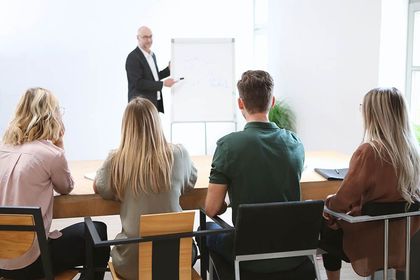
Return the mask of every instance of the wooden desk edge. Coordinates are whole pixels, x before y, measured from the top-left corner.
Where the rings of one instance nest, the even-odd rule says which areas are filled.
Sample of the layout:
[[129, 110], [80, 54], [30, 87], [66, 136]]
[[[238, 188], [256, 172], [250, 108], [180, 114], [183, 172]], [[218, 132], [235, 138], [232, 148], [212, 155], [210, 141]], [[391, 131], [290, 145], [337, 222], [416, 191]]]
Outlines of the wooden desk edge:
[[[80, 217], [93, 216], [116, 215], [120, 214], [120, 203], [117, 201], [103, 199], [100, 195], [94, 194], [81, 194], [77, 195], [60, 195], [54, 197], [53, 218], [67, 218]], [[180, 198], [180, 205], [185, 210], [198, 209], [205, 206], [204, 205], [207, 189], [205, 188], [198, 188], [190, 191], [190, 192], [183, 194]]]
[[[53, 218], [66, 218], [92, 216], [117, 215], [120, 213], [120, 203], [116, 201], [102, 199], [98, 194], [81, 194], [79, 195], [62, 195], [54, 197]], [[341, 183], [341, 181], [320, 181], [318, 182], [305, 182], [301, 183], [302, 200], [317, 199], [325, 199], [327, 195], [336, 193], [337, 190]], [[183, 209], [186, 210], [198, 209], [204, 207], [205, 200], [207, 192], [207, 188], [196, 188], [184, 194], [180, 197], [180, 204]]]

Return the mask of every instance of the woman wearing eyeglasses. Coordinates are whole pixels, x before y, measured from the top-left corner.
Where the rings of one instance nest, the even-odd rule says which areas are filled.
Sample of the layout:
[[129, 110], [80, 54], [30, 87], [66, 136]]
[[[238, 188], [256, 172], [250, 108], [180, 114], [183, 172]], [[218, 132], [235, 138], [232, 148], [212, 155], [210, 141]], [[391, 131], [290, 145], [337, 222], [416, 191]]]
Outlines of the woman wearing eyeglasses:
[[[64, 129], [58, 99], [48, 90], [41, 88], [29, 88], [18, 103], [14, 117], [4, 133], [3, 141], [0, 145], [0, 206], [32, 206], [41, 207], [42, 216], [51, 256], [53, 273], [57, 273], [85, 263], [85, 247], [84, 224], [80, 223], [58, 230], [50, 231], [52, 220], [54, 191], [60, 194], [67, 194], [72, 191], [74, 183], [66, 160], [63, 141]], [[12, 259], [0, 259], [0, 276], [12, 279], [38, 279], [44, 277], [44, 273], [39, 248], [35, 241], [31, 249], [20, 257]], [[109, 248], [103, 248], [96, 251], [95, 265], [105, 268], [109, 257]], [[106, 225], [102, 223], [94, 223], [102, 238], [106, 238]], [[94, 279], [103, 279], [103, 273], [97, 273]]]
[[[325, 205], [332, 210], [356, 216], [361, 215], [362, 206], [369, 202], [401, 202], [413, 203], [420, 200], [420, 161], [419, 146], [412, 130], [405, 101], [400, 91], [395, 88], [375, 88], [368, 92], [364, 97], [361, 109], [363, 115], [364, 131], [364, 141], [354, 153], [351, 159], [348, 173], [336, 194], [328, 197]], [[367, 276], [383, 268], [383, 222], [374, 222], [351, 224], [342, 221], [338, 221], [324, 212], [328, 226], [323, 230], [321, 247], [328, 252], [322, 256], [329, 280], [340, 279], [341, 260], [350, 261], [357, 274]], [[404, 270], [405, 261], [404, 240], [404, 226], [401, 221], [393, 223], [390, 229], [390, 236], [389, 267]], [[419, 228], [418, 220], [414, 219], [412, 226], [413, 233]]]

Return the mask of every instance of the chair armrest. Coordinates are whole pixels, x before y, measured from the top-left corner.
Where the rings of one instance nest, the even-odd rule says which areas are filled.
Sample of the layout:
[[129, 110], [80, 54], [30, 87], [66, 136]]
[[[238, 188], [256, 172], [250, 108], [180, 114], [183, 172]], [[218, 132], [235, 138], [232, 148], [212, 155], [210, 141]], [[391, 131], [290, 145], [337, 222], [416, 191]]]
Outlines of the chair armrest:
[[90, 238], [94, 246], [98, 244], [102, 241], [95, 227], [91, 218], [92, 217], [85, 217], [84, 220], [86, 232]]
[[223, 229], [225, 229], [229, 230], [229, 229], [233, 231], [234, 229], [234, 227], [225, 222], [223, 219], [218, 216], [214, 216], [216, 217], [209, 217], [209, 218]]
[[[234, 231], [234, 227], [225, 222], [225, 221], [218, 216], [212, 217], [207, 216], [207, 215], [204, 209], [202, 208], [200, 208], [200, 229], [206, 229], [205, 222], [206, 221], [205, 218], [208, 217], [214, 222], [218, 225], [223, 229], [225, 229], [229, 232], [230, 231]], [[220, 230], [216, 230], [219, 231], [220, 234]], [[222, 232], [226, 232], [224, 231], [222, 230]], [[204, 218], [204, 220], [201, 219]]]
[[93, 247], [105, 247], [113, 245], [117, 245], [126, 244], [146, 242], [158, 240], [162, 240], [179, 238], [199, 236], [203, 236], [208, 234], [212, 234], [232, 232], [235, 229], [227, 224], [228, 228], [226, 228], [215, 230], [203, 230], [181, 233], [168, 234], [152, 236], [142, 237], [136, 237], [120, 239], [110, 240], [101, 240], [97, 231], [92, 221], [91, 217], [85, 217], [85, 225], [87, 229], [87, 233], [93, 243]]
[[[343, 213], [339, 213], [325, 207], [324, 206], [324, 211], [332, 216], [350, 223], [356, 223], [376, 221], [384, 221], [384, 263], [383, 267], [384, 275], [383, 279], [387, 279], [388, 258], [389, 224], [389, 220], [393, 219], [397, 219], [406, 218], [406, 259], [409, 261], [406, 261], [406, 271], [410, 271], [410, 232], [410, 225], [411, 227], [410, 217], [420, 215], [420, 211], [418, 211], [418, 204], [413, 207], [408, 207], [411, 209], [404, 209], [404, 212], [397, 213], [391, 214], [381, 214], [385, 212], [381, 208], [380, 215], [370, 216], [372, 215], [353, 216]], [[374, 206], [372, 206], [371, 210], [375, 210]]]
[[[203, 242], [205, 235], [209, 234], [226, 233], [233, 232], [235, 229], [218, 217], [212, 219], [223, 228], [222, 229], [212, 230], [206, 230], [205, 223], [203, 228], [198, 231], [187, 232], [183, 233], [168, 234], [144, 237], [137, 237], [120, 239], [110, 240], [101, 240], [95, 226], [92, 221], [91, 217], [85, 217], [86, 241], [87, 242], [86, 249], [86, 255], [88, 271], [88, 275], [92, 277], [94, 269], [93, 263], [92, 252], [93, 248], [102, 247], [108, 247], [112, 245], [116, 245], [136, 243], [146, 242], [159, 240], [172, 239], [177, 239], [187, 237], [199, 237]], [[200, 222], [201, 220], [201, 216], [203, 213], [205, 221], [205, 211], [200, 212]], [[200, 252], [203, 252], [201, 247], [200, 245]], [[207, 278], [202, 276], [204, 280]]]
[[221, 229], [211, 230], [206, 230], [206, 219], [207, 215], [204, 209], [200, 208], [200, 232], [204, 233], [200, 236], [200, 240], [199, 247], [201, 256], [200, 259], [201, 264], [200, 273], [203, 280], [207, 280], [207, 272], [209, 265], [209, 257], [207, 248], [205, 245], [205, 235], [209, 234], [228, 233], [233, 233], [235, 229], [218, 216], [214, 217], [209, 217], [211, 219], [217, 224], [221, 227]]
[[416, 216], [420, 215], [420, 211], [408, 212], [392, 214], [387, 215], [373, 216], [366, 215], [358, 216], [352, 216], [348, 214], [334, 211], [326, 207], [324, 207], [324, 212], [325, 212], [336, 218], [340, 220], [343, 220], [350, 223], [357, 223], [374, 221], [378, 221], [390, 219], [394, 219], [407, 217]]

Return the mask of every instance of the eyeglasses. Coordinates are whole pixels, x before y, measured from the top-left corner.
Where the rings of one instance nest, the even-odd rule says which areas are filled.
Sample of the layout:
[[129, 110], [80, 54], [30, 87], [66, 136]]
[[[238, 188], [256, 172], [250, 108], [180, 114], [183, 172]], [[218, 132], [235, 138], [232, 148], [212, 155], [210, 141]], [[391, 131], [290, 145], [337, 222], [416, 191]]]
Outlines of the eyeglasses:
[[143, 36], [138, 36], [139, 38], [144, 39], [152, 39], [152, 36], [154, 35], [145, 36], [147, 35]]

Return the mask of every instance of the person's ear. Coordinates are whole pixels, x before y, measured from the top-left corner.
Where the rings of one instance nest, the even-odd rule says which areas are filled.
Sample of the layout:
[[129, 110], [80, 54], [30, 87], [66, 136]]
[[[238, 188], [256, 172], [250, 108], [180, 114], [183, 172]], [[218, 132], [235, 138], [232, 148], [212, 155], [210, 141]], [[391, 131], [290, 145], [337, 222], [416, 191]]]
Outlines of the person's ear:
[[244, 104], [242, 98], [239, 97], [238, 100], [238, 106], [240, 110], [243, 110], [244, 108]]
[[273, 108], [275, 104], [275, 100], [276, 102], [275, 97], [273, 94], [272, 99], [271, 109], [272, 108]]

